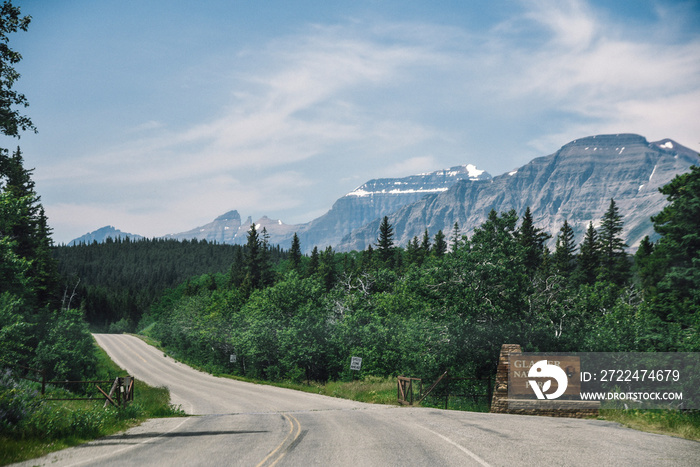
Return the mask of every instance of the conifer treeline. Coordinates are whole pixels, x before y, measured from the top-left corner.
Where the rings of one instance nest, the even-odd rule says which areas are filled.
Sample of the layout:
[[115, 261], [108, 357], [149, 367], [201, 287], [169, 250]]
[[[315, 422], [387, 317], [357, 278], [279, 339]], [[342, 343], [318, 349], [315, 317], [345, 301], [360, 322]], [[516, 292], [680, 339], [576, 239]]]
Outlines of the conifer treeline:
[[[80, 311], [68, 309], [62, 301], [60, 283], [56, 262], [51, 254], [50, 229], [31, 177], [32, 170], [25, 168], [20, 148], [12, 153], [0, 147], [0, 368], [8, 367], [17, 372], [22, 366], [44, 370], [48, 379], [79, 380], [92, 375], [94, 368], [94, 355], [92, 351], [92, 340]], [[13, 398], [4, 398], [4, 388], [0, 388], [0, 413]]]
[[[103, 243], [83, 243], [73, 246], [58, 246], [53, 249], [53, 254], [59, 265], [59, 270], [64, 280], [63, 289], [71, 303], [71, 307], [84, 309], [88, 321], [97, 329], [106, 329], [109, 324], [124, 320], [129, 330], [135, 328], [141, 317], [149, 308], [152, 302], [166, 290], [199, 275], [226, 273], [235, 279], [244, 268], [244, 258], [248, 257], [248, 246], [220, 244], [204, 240], [144, 239], [134, 240], [126, 239], [114, 239], [110, 237]], [[277, 263], [287, 255], [279, 246], [267, 246], [265, 250], [271, 263]]]

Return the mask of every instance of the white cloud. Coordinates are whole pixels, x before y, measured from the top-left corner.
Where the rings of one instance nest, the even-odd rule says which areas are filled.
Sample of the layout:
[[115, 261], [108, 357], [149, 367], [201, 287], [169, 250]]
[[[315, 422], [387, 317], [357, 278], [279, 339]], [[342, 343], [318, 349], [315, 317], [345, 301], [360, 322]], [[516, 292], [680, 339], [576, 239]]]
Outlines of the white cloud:
[[432, 155], [427, 156], [422, 156], [414, 157], [395, 163], [383, 170], [385, 177], [396, 177], [407, 176], [422, 173], [430, 172], [441, 169], [435, 166], [438, 164]]
[[523, 2], [526, 8], [525, 18], [535, 23], [539, 23], [551, 32], [553, 43], [564, 50], [581, 50], [587, 48], [600, 32], [600, 26], [594, 12], [587, 3], [579, 0], [537, 0]]
[[[667, 136], [692, 147], [698, 142], [697, 108], [700, 102], [700, 37], [681, 41], [669, 30], [674, 26], [666, 20], [645, 32], [579, 0], [522, 2], [523, 10], [485, 31], [470, 31], [435, 24], [349, 21], [333, 25], [312, 25], [293, 36], [274, 38], [255, 49], [249, 48], [217, 66], [220, 103], [206, 118], [173, 125], [165, 114], [142, 118], [119, 146], [99, 149], [80, 159], [63, 160], [40, 174], [47, 183], [72, 183], [75, 191], [101, 188], [110, 197], [124, 200], [99, 209], [88, 204], [81, 215], [104, 220], [104, 224], [142, 225], [149, 236], [183, 230], [232, 208], [244, 215], [271, 214], [286, 220], [328, 209], [336, 198], [327, 194], [355, 186], [377, 176], [402, 176], [470, 162], [495, 175], [525, 163], [533, 155], [543, 155], [576, 138], [592, 134], [636, 132], [656, 140]], [[63, 225], [73, 222], [64, 216], [78, 215], [77, 201], [67, 202], [68, 194], [54, 205]], [[134, 213], [134, 205], [147, 206], [148, 216]], [[352, 164], [337, 162], [352, 157]]]
[[544, 0], [536, 2], [527, 2], [528, 11], [519, 21], [542, 28], [543, 37], [534, 48], [525, 40], [521, 46], [517, 41], [497, 42], [503, 49], [503, 57], [511, 66], [501, 63], [497, 65], [505, 74], [498, 82], [498, 88], [506, 91], [508, 100], [514, 103], [515, 112], [531, 110], [533, 114], [560, 113], [568, 117], [532, 135], [538, 149], [542, 149], [546, 140], [550, 150], [573, 139], [590, 134], [629, 132], [639, 133], [652, 139], [670, 137], [688, 145], [696, 144], [698, 127], [692, 116], [700, 104], [698, 97], [700, 90], [700, 39], [697, 35], [692, 41], [678, 42], [669, 31], [676, 23], [660, 21], [652, 26], [627, 25], [591, 9], [585, 2], [573, 0], [564, 2]]
[[[650, 105], [662, 98], [672, 101], [699, 88], [695, 78], [700, 75], [700, 48], [697, 43], [680, 45], [626, 40], [625, 24], [614, 24], [580, 0], [525, 2], [526, 11], [482, 37], [432, 25], [400, 24], [365, 25], [357, 22], [332, 26], [315, 26], [305, 35], [275, 39], [253, 55], [260, 68], [244, 71], [234, 68], [229, 93], [233, 101], [223, 103], [219, 116], [180, 131], [169, 130], [152, 120], [154, 136], [129, 142], [106, 153], [96, 171], [116, 181], [133, 183], [213, 175], [223, 171], [262, 170], [295, 163], [353, 145], [367, 154], [394, 154], [399, 150], [435, 139], [458, 145], [464, 137], [419, 115], [400, 115], [401, 108], [424, 108], [430, 114], [441, 113], [439, 106], [455, 97], [444, 111], [460, 118], [497, 118], [498, 112], [509, 112], [522, 119], [532, 113], [565, 112], [578, 119], [595, 120], [591, 126], [607, 127], [616, 122], [639, 119], [628, 102], [649, 99]], [[543, 35], [535, 44], [522, 40], [521, 34], [531, 34], [534, 27]], [[552, 134], [561, 134], [564, 128], [550, 128]], [[435, 102], [422, 102], [420, 92]], [[572, 128], [581, 127], [581, 122], [568, 122]], [[420, 86], [418, 93], [410, 95], [413, 86]], [[470, 133], [469, 120], [461, 130]], [[510, 34], [499, 34], [508, 27]]]

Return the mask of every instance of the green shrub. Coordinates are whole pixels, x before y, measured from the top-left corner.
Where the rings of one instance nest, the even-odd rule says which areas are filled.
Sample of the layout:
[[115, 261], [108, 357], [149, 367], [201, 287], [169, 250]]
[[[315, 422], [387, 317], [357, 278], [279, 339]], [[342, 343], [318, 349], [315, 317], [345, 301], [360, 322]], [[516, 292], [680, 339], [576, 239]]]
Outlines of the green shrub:
[[37, 391], [30, 387], [26, 382], [17, 380], [12, 374], [11, 370], [4, 370], [0, 375], [0, 433], [10, 432], [14, 430], [25, 421], [38, 406], [37, 395]]
[[131, 332], [132, 328], [129, 322], [126, 318], [123, 318], [118, 321], [110, 324], [107, 332], [113, 334], [119, 334], [124, 333]]

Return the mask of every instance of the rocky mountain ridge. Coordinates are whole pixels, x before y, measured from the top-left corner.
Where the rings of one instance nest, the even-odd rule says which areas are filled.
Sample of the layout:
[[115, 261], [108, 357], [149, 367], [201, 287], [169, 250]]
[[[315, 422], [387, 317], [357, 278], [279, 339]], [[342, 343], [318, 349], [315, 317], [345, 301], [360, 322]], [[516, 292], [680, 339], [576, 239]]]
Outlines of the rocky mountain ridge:
[[[247, 240], [247, 234], [253, 224], [251, 215], [245, 221], [241, 221], [241, 217], [237, 210], [232, 210], [218, 217], [212, 222], [185, 232], [167, 235], [165, 238], [169, 238], [181, 240], [189, 239], [208, 240], [206, 241], [228, 244], [245, 244]], [[269, 219], [266, 215], [254, 222], [257, 230], [261, 232], [264, 227], [267, 232], [275, 236], [269, 240], [273, 244], [281, 244], [280, 239], [290, 239], [299, 226], [285, 224], [280, 220]]]
[[328, 246], [335, 246], [348, 234], [374, 220], [420, 200], [427, 195], [444, 192], [456, 183], [490, 180], [492, 175], [470, 164], [437, 171], [400, 178], [386, 178], [370, 180], [336, 201], [328, 212], [307, 224], [301, 225], [297, 232], [303, 249], [309, 253], [314, 246], [321, 248]]
[[[320, 250], [330, 245], [339, 251], [361, 250], [376, 241], [380, 219], [386, 214], [395, 229], [395, 242], [402, 247], [415, 236], [421, 237], [426, 228], [432, 237], [439, 229], [448, 235], [456, 221], [467, 235], [484, 222], [491, 208], [500, 212], [514, 209], [520, 215], [530, 206], [536, 225], [552, 235], [551, 245], [564, 220], [571, 224], [580, 240], [589, 222], [598, 223], [609, 204], [610, 198], [614, 198], [625, 221], [625, 239], [633, 251], [645, 235], [654, 235], [650, 217], [660, 211], [667, 201], [657, 190], [678, 174], [688, 171], [690, 166], [700, 164], [698, 154], [669, 139], [649, 143], [644, 137], [633, 134], [591, 136], [572, 141], [553, 154], [537, 158], [517, 169], [494, 177], [470, 164], [408, 177], [372, 179], [337, 200], [326, 214], [305, 224], [290, 225], [264, 216], [255, 222], [257, 230], [266, 229], [270, 242], [288, 249], [294, 232], [298, 234], [304, 252], [308, 253], [317, 245]], [[238, 211], [232, 210], [218, 217], [210, 223], [185, 232], [167, 235], [166, 238], [187, 239], [197, 238], [220, 243], [244, 244], [253, 221], [250, 216], [243, 222]]]
[[237, 210], [230, 211], [218, 217], [211, 222], [187, 231], [168, 235], [164, 237], [178, 240], [195, 239], [230, 244], [246, 244], [249, 228], [254, 223], [259, 231], [265, 228], [271, 244], [279, 244], [286, 248], [290, 246], [293, 234], [298, 233], [304, 253], [310, 253], [315, 244], [321, 247], [338, 244], [343, 237], [378, 217], [397, 210], [406, 205], [419, 200], [427, 194], [443, 192], [459, 180], [489, 180], [491, 175], [470, 164], [406, 177], [373, 179], [361, 185], [336, 201], [332, 208], [325, 214], [307, 224], [285, 224], [280, 220], [270, 219], [266, 215], [254, 222], [250, 215], [244, 222]]
[[[579, 243], [590, 221], [597, 227], [612, 197], [624, 218], [623, 237], [633, 251], [645, 235], [655, 236], [650, 217], [658, 213], [666, 203], [665, 197], [657, 190], [679, 174], [688, 171], [690, 166], [700, 161], [697, 154], [669, 139], [650, 143], [642, 136], [630, 134], [593, 136], [572, 141], [553, 154], [535, 159], [524, 166], [484, 182], [468, 183], [457, 183], [446, 192], [428, 196], [389, 215], [389, 221], [394, 226], [396, 243], [403, 246], [415, 236], [420, 237], [426, 228], [432, 237], [439, 229], [448, 235], [456, 221], [462, 228], [462, 233], [469, 234], [485, 221], [491, 209], [501, 212], [514, 209], [521, 217], [529, 206], [536, 225], [552, 235], [551, 247], [565, 219], [573, 227]], [[340, 251], [363, 249], [378, 237], [379, 220], [375, 220], [345, 237], [335, 248]]]

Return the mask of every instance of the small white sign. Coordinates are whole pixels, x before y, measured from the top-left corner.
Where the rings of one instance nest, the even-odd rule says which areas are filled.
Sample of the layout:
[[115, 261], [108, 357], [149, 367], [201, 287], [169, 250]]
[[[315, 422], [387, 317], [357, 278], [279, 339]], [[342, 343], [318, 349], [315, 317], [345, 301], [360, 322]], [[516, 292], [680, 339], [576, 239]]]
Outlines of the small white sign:
[[351, 361], [350, 368], [351, 370], [360, 371], [362, 362], [362, 358], [360, 357], [351, 357]]
[[237, 359], [237, 355], [235, 354], [231, 354], [230, 357], [230, 363], [236, 363]]

